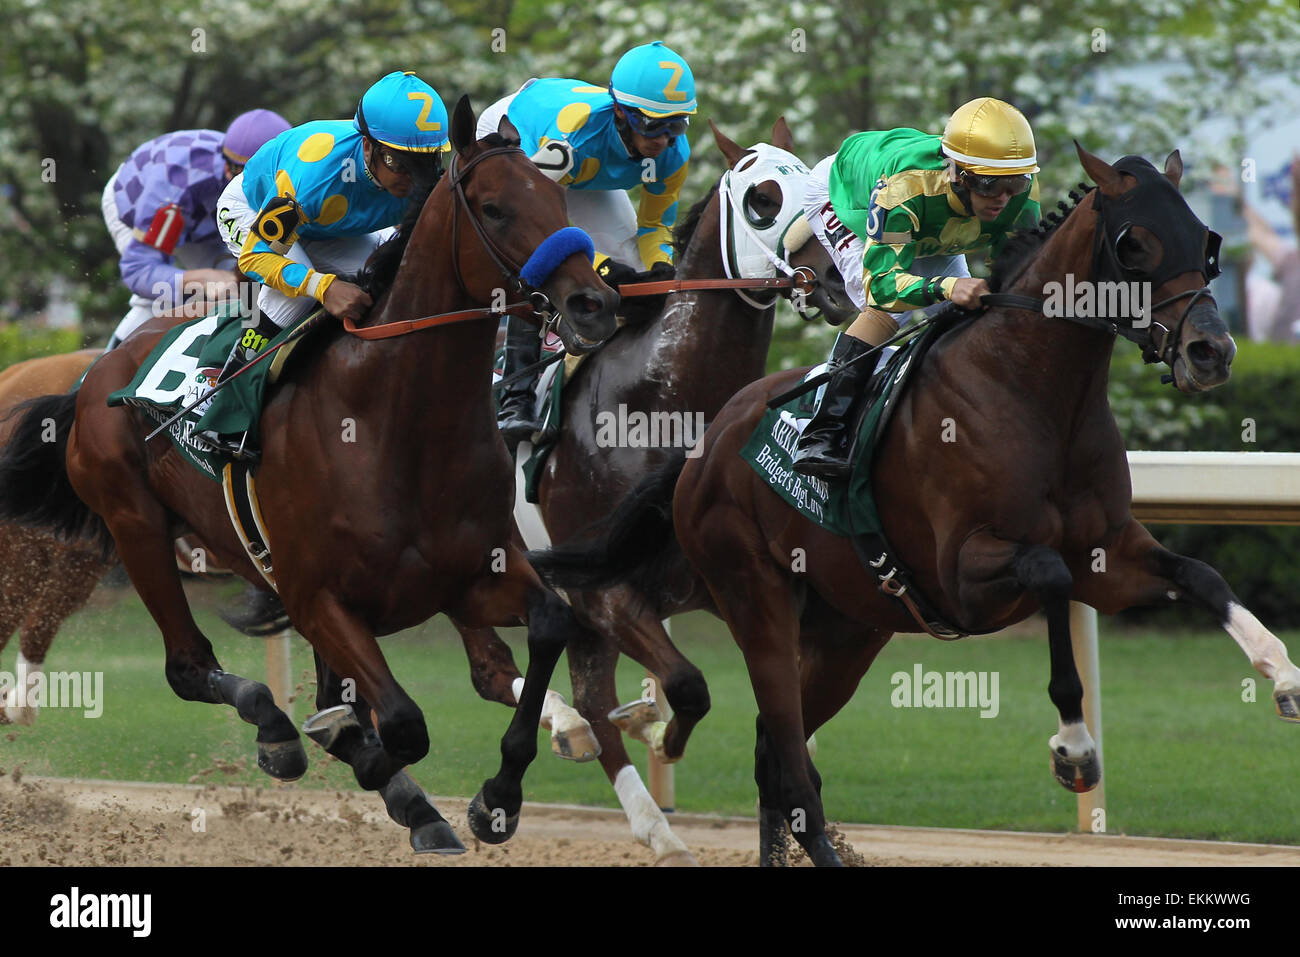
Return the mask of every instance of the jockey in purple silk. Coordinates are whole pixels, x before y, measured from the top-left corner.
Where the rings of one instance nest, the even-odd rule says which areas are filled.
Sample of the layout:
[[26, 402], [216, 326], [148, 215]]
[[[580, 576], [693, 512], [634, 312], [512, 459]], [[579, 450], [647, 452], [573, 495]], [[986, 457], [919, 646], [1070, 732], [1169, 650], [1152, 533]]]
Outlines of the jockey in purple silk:
[[116, 328], [107, 348], [113, 348], [151, 317], [178, 308], [191, 298], [214, 299], [234, 294], [234, 262], [217, 233], [215, 214], [218, 198], [228, 182], [239, 173], [258, 148], [290, 126], [278, 113], [260, 109], [240, 114], [224, 133], [205, 129], [170, 132], [139, 146], [111, 177], [103, 193], [102, 206], [105, 222], [119, 252], [122, 278], [132, 293], [131, 309]]

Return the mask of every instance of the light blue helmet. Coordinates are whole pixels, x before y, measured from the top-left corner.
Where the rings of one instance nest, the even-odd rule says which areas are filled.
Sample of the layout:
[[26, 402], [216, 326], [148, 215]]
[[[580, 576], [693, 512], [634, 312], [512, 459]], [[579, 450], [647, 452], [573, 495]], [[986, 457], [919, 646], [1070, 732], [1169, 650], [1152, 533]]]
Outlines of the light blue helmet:
[[620, 58], [611, 75], [611, 86], [614, 97], [619, 104], [634, 108], [651, 117], [658, 117], [695, 113], [697, 109], [694, 80], [691, 70], [682, 57], [658, 41], [632, 48]]
[[412, 152], [450, 151], [448, 114], [442, 100], [432, 87], [413, 73], [396, 71], [387, 75], [370, 87], [362, 96], [354, 120], [354, 127], [370, 138], [393, 149]]

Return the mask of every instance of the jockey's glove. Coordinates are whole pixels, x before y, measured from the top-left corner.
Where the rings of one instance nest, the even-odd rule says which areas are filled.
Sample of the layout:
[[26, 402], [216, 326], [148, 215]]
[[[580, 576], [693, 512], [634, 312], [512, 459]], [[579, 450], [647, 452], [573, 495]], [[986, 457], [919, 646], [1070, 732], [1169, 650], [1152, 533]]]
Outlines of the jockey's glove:
[[616, 288], [621, 285], [638, 281], [638, 271], [631, 266], [611, 259], [606, 259], [598, 268], [597, 272], [605, 283]]

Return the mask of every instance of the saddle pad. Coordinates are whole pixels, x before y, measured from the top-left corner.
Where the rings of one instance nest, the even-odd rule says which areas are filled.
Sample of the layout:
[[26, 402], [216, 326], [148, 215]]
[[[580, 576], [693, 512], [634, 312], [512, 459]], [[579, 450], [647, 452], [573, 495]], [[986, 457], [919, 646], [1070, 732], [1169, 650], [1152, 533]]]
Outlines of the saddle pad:
[[[803, 515], [836, 535], [883, 534], [871, 484], [874, 450], [893, 411], [927, 350], [952, 325], [937, 321], [903, 344], [871, 382], [865, 401], [861, 402], [850, 459], [852, 468], [847, 480], [828, 481], [793, 471], [792, 462], [797, 443], [815, 408], [814, 393], [805, 393], [780, 408], [767, 410], [740, 454], [768, 483], [770, 487]], [[824, 364], [808, 371], [803, 382], [825, 370]]]
[[[128, 405], [141, 410], [161, 424], [201, 396], [214, 383], [243, 328], [241, 322], [246, 315], [237, 302], [221, 306], [206, 317], [182, 324], [164, 335], [128, 385], [107, 397], [109, 406]], [[219, 483], [227, 456], [210, 448], [195, 433], [206, 428], [225, 433], [253, 432], [249, 439], [256, 442], [265, 391], [272, 365], [282, 366], [284, 362], [264, 361], [219, 391], [210, 403], [196, 407], [168, 428], [169, 437], [184, 459], [206, 476]], [[294, 327], [279, 334], [269, 343], [272, 347], [292, 333]]]

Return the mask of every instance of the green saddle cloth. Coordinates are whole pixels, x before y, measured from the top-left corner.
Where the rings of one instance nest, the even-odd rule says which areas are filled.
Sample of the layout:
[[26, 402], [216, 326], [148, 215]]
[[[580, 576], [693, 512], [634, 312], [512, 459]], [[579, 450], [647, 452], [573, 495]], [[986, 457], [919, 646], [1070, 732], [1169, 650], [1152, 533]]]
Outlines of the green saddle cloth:
[[[199, 398], [217, 378], [243, 329], [242, 320], [248, 316], [238, 303], [229, 303], [202, 318], [178, 326], [164, 335], [128, 385], [107, 397], [109, 406], [128, 405], [140, 409], [161, 424]], [[215, 395], [209, 404], [187, 413], [168, 428], [169, 437], [184, 459], [206, 476], [218, 482], [228, 456], [209, 447], [194, 434], [205, 429], [233, 435], [249, 430], [251, 442], [259, 441], [260, 418], [272, 361], [267, 359], [234, 380]], [[292, 333], [296, 326], [280, 332], [267, 347], [274, 346]]]
[[[830, 481], [794, 472], [792, 461], [803, 423], [814, 414], [816, 391], [805, 393], [782, 406], [766, 412], [740, 454], [774, 491], [803, 515], [834, 534], [848, 536], [871, 533], [883, 535], [871, 481], [875, 450], [888, 419], [925, 352], [951, 325], [936, 322], [902, 345], [872, 382], [872, 389], [861, 411], [851, 454], [851, 470], [847, 481]], [[822, 370], [817, 366], [805, 379]]]

